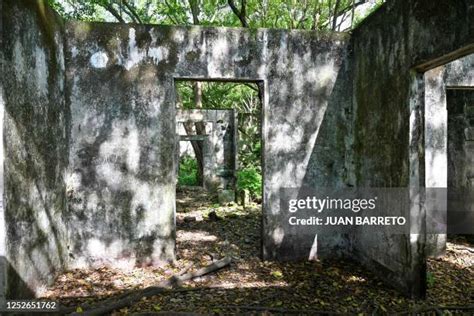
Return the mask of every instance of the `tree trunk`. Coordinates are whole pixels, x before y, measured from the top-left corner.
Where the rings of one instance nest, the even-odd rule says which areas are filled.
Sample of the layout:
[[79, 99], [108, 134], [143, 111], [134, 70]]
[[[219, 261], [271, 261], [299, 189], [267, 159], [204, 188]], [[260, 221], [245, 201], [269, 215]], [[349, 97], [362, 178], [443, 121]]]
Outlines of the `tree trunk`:
[[[203, 141], [193, 141], [192, 145], [194, 149], [196, 157], [198, 169], [198, 183], [203, 186], [203, 169], [204, 165], [203, 156]], [[194, 96], [195, 106], [198, 109], [202, 109], [202, 82], [194, 82], [193, 85]], [[195, 122], [196, 135], [206, 135], [205, 123], [203, 122]]]
[[332, 30], [335, 31], [336, 31], [338, 14], [339, 10], [340, 0], [336, 0], [334, 8], [333, 18], [332, 23]]
[[[204, 171], [203, 150], [204, 145], [202, 141], [191, 141], [191, 142], [197, 163], [198, 170], [197, 171], [197, 181], [198, 185], [204, 185], [203, 176]], [[202, 83], [197, 81], [192, 84], [193, 85], [194, 103], [196, 109], [202, 109]], [[189, 4], [191, 11], [194, 25], [199, 25], [200, 23], [199, 19], [200, 9], [200, 0], [189, 0]], [[196, 135], [206, 135], [205, 122], [197, 122], [193, 124], [196, 131]], [[192, 127], [192, 123], [185, 123], [184, 126], [187, 135], [193, 135]]]

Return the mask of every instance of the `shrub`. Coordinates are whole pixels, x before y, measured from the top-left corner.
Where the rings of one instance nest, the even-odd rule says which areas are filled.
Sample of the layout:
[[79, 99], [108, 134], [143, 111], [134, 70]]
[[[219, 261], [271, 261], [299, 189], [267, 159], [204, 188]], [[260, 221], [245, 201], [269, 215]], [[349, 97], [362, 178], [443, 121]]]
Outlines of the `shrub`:
[[237, 186], [239, 190], [248, 190], [252, 197], [261, 197], [262, 185], [262, 177], [260, 171], [254, 167], [250, 167], [242, 169], [238, 172], [237, 177]]
[[196, 159], [189, 156], [183, 156], [180, 160], [179, 164], [178, 177], [178, 185], [185, 186], [198, 186], [198, 177], [197, 179], [198, 168]]

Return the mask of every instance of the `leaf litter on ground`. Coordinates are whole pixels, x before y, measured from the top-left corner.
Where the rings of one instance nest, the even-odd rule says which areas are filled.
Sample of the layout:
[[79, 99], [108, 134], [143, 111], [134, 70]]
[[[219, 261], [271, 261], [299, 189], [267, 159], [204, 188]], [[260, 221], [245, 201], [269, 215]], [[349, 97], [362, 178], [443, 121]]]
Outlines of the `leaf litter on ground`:
[[[239, 310], [228, 306], [258, 306], [276, 310], [320, 310], [356, 314], [401, 312], [426, 306], [474, 305], [474, 257], [473, 246], [459, 238], [447, 243], [446, 257], [428, 260], [428, 287], [427, 300], [419, 301], [408, 299], [387, 285], [356, 262], [346, 259], [299, 262], [269, 262], [260, 260], [261, 206], [253, 203], [245, 208], [233, 203], [222, 206], [215, 204], [215, 197], [210, 197], [204, 190], [183, 188], [177, 193], [177, 261], [162, 267], [145, 267], [123, 270], [106, 267], [68, 271], [59, 276], [45, 294], [43, 298], [54, 299], [65, 305], [80, 308], [81, 304], [94, 302], [132, 290], [144, 288], [159, 283], [192, 263], [194, 270], [226, 256], [232, 256], [233, 262], [229, 268], [185, 282], [182, 288], [163, 292], [162, 294], [141, 300], [128, 308], [116, 311], [114, 315], [164, 311], [189, 312], [200, 314], [237, 314], [252, 312], [248, 310]], [[255, 311], [254, 314], [269, 315], [273, 312]], [[216, 220], [208, 216], [212, 212], [221, 220]]]

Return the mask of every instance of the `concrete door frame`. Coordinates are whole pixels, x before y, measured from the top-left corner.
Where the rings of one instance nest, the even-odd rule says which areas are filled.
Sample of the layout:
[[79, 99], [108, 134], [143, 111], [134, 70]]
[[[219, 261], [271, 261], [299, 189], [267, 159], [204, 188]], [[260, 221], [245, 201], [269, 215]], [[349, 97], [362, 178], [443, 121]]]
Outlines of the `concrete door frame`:
[[[434, 204], [426, 203], [427, 218], [432, 213], [434, 217], [437, 212], [442, 212], [445, 216], [448, 210], [447, 199], [449, 158], [448, 141], [449, 128], [448, 123], [449, 116], [447, 94], [448, 90], [474, 90], [474, 85], [457, 84], [446, 79], [444, 75], [444, 68], [449, 62], [439, 68], [443, 68], [443, 72], [435, 69], [425, 72], [425, 79], [426, 89], [424, 109], [424, 135], [425, 185], [427, 197], [434, 201]], [[436, 257], [443, 256], [446, 250], [447, 233], [437, 232], [434, 234], [428, 234], [429, 240], [427, 245], [428, 249], [427, 255]], [[430, 79], [436, 81], [437, 87], [432, 87], [428, 82]], [[438, 93], [429, 90], [434, 90], [439, 89]], [[430, 95], [434, 92], [435, 97]], [[434, 71], [434, 75], [429, 73]]]
[[[261, 223], [260, 234], [261, 238], [260, 257], [264, 259], [265, 238], [268, 237], [264, 234], [265, 230], [266, 221], [265, 219], [267, 212], [270, 213], [267, 197], [269, 190], [265, 189], [266, 170], [265, 165], [266, 140], [268, 133], [267, 120], [268, 122], [267, 116], [269, 112], [268, 80], [261, 78], [231, 77], [213, 77], [191, 76], [181, 76], [174, 74], [171, 79], [171, 87], [174, 91], [173, 98], [174, 120], [174, 130], [176, 130], [176, 112], [177, 106], [176, 91], [176, 81], [192, 81], [230, 83], [253, 83], [257, 84], [262, 94], [260, 97], [260, 103], [261, 107], [260, 111], [261, 119], [260, 129], [261, 151], [262, 189]], [[176, 253], [176, 194], [174, 197], [174, 209], [173, 213], [174, 223], [173, 232], [175, 248]], [[177, 162], [174, 158], [173, 167], [174, 190], [176, 193], [177, 173]], [[178, 137], [175, 132], [175, 145], [179, 141]]]
[[[416, 231], [411, 230], [410, 239], [411, 252], [421, 255], [414, 263], [423, 279], [426, 275], [426, 259], [428, 255], [427, 248], [429, 240], [427, 240], [426, 227], [427, 213], [431, 212], [431, 207], [426, 201], [427, 188], [447, 188], [447, 151], [441, 153], [439, 165], [434, 167], [428, 160], [432, 158], [429, 154], [431, 148], [429, 144], [433, 142], [433, 135], [428, 131], [430, 124], [433, 124], [432, 105], [426, 99], [426, 82], [425, 75], [431, 70], [462, 58], [474, 52], [474, 45], [469, 45], [462, 49], [457, 50], [440, 58], [433, 59], [433, 61], [411, 68], [411, 84], [409, 104], [410, 108], [409, 153], [409, 159], [410, 173], [409, 177], [410, 193], [410, 217], [413, 227], [417, 227]], [[440, 134], [447, 143], [447, 111], [445, 105], [443, 110], [435, 111], [442, 115], [439, 123], [441, 127]], [[431, 176], [440, 168], [446, 170], [446, 174], [439, 178]], [[444, 84], [444, 90], [451, 88], [450, 84]], [[431, 190], [430, 194], [435, 191]]]

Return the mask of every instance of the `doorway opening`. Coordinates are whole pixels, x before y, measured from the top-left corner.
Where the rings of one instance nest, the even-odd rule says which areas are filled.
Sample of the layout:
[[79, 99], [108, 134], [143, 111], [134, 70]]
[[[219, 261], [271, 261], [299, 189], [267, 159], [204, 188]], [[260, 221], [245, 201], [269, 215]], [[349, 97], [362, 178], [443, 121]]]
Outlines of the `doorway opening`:
[[474, 55], [469, 55], [424, 72], [424, 146], [424, 159], [426, 194], [428, 203], [426, 204], [427, 220], [427, 284], [428, 292], [441, 290], [441, 282], [447, 271], [461, 284], [469, 284], [472, 274], [468, 272], [474, 263], [474, 242], [472, 238], [474, 218], [474, 167]]
[[446, 91], [446, 97], [448, 117], [448, 122], [447, 126], [448, 136], [447, 146], [448, 166], [447, 178], [448, 196], [447, 215], [448, 233], [447, 240], [452, 243], [463, 244], [467, 244], [474, 248], [474, 229], [469, 229], [469, 227], [464, 227], [463, 223], [467, 222], [469, 226], [474, 225], [474, 216], [470, 216], [474, 209], [474, 96], [474, 89], [448, 88]]
[[190, 186], [202, 186], [202, 175], [198, 174], [199, 169], [198, 167], [198, 163], [191, 141], [179, 141], [179, 152], [178, 175], [177, 186], [181, 187]]
[[263, 85], [258, 82], [236, 82], [175, 80], [177, 114], [176, 118], [177, 136], [179, 140], [179, 165], [176, 190], [176, 236], [177, 259], [191, 260], [204, 257], [211, 261], [227, 256], [244, 260], [260, 260], [261, 255], [262, 190], [263, 177], [262, 158], [262, 107]]

